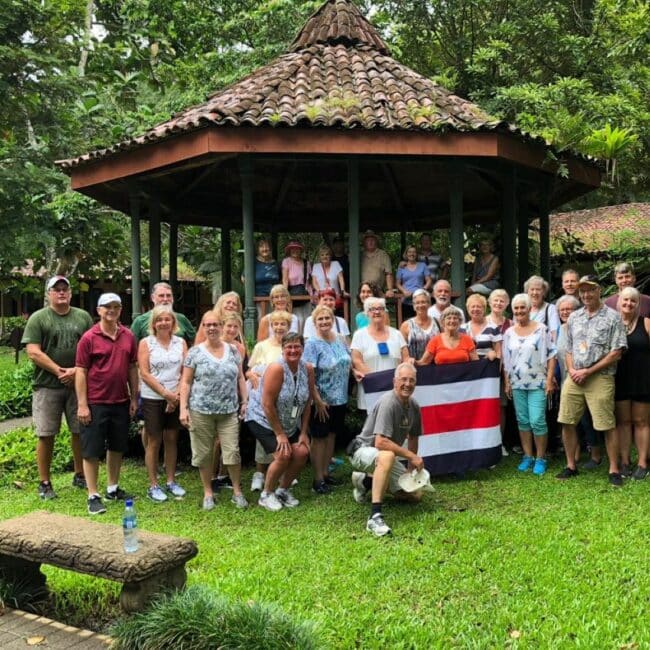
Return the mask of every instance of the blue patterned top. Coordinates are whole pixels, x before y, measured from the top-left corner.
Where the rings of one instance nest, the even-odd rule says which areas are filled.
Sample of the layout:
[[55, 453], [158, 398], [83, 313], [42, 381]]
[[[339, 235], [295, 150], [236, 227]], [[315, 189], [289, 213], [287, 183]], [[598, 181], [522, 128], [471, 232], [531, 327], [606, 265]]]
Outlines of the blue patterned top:
[[224, 353], [221, 359], [215, 357], [205, 349], [205, 344], [200, 344], [191, 348], [184, 361], [184, 366], [194, 369], [194, 376], [190, 392], [189, 409], [204, 414], [229, 414], [237, 412], [239, 407], [238, 396], [238, 377], [241, 360], [238, 352], [235, 347], [225, 343]]
[[[284, 367], [284, 379], [276, 403], [276, 407], [282, 428], [287, 436], [291, 437], [299, 427], [303, 411], [310, 397], [308, 376], [306, 364], [301, 360], [295, 377], [283, 357], [277, 362]], [[260, 380], [258, 390], [250, 392], [245, 421], [253, 421], [263, 427], [271, 429], [262, 405], [262, 395], [266, 373], [273, 364], [268, 364]]]
[[557, 355], [556, 347], [550, 332], [545, 325], [540, 324], [537, 328], [527, 336], [518, 336], [513, 326], [507, 330], [503, 339], [503, 359], [504, 367], [513, 389], [527, 390], [544, 389], [546, 384], [547, 365], [549, 360]]
[[315, 382], [322, 399], [329, 405], [343, 405], [348, 403], [348, 381], [351, 364], [351, 354], [344, 342], [337, 336], [333, 342], [329, 342], [317, 337], [311, 337], [306, 341], [303, 357], [303, 361], [313, 364], [315, 372]]

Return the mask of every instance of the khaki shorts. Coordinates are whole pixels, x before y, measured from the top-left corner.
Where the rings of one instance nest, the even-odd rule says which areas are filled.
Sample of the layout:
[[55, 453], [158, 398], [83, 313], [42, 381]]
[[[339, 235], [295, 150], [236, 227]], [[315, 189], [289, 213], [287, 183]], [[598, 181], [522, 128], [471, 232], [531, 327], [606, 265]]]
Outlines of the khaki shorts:
[[[373, 473], [375, 468], [376, 461], [379, 451], [374, 447], [366, 446], [356, 450], [350, 460], [353, 467], [364, 472]], [[392, 494], [403, 491], [399, 484], [399, 479], [406, 471], [405, 466], [399, 461], [399, 457], [396, 456], [390, 472], [388, 492]]]
[[241, 461], [239, 449], [239, 421], [237, 413], [225, 414], [203, 414], [190, 410], [190, 437], [192, 453], [192, 465], [196, 467], [211, 467], [213, 462], [215, 440], [218, 436], [221, 446], [223, 465], [240, 465]]
[[560, 403], [558, 422], [562, 424], [577, 425], [580, 421], [585, 409], [585, 403], [592, 415], [594, 428], [598, 431], [608, 431], [615, 428], [614, 402], [615, 382], [613, 375], [594, 374], [588, 378], [583, 385], [576, 385], [568, 374], [561, 390]]
[[255, 450], [255, 462], [261, 464], [268, 465], [273, 462], [274, 458], [273, 454], [266, 453], [260, 442], [256, 439]]
[[77, 417], [77, 401], [74, 388], [70, 387], [55, 388], [39, 387], [33, 390], [32, 406], [33, 422], [37, 437], [51, 437], [59, 433], [64, 412], [67, 424], [72, 433], [79, 434], [80, 429]]

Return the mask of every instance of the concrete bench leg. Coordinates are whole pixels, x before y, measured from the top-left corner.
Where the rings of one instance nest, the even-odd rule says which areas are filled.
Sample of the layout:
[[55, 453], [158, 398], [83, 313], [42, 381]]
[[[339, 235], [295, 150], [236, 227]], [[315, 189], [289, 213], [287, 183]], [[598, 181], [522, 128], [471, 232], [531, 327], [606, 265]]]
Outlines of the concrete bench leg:
[[144, 581], [124, 584], [120, 596], [120, 605], [125, 612], [133, 612], [143, 610], [150, 600], [159, 593], [173, 589], [182, 589], [186, 581], [186, 571], [184, 566], [179, 566]]
[[46, 577], [40, 570], [41, 565], [40, 563], [2, 554], [0, 554], [0, 575], [6, 582], [15, 586], [18, 594], [23, 594], [27, 599], [36, 601], [41, 600], [47, 596]]

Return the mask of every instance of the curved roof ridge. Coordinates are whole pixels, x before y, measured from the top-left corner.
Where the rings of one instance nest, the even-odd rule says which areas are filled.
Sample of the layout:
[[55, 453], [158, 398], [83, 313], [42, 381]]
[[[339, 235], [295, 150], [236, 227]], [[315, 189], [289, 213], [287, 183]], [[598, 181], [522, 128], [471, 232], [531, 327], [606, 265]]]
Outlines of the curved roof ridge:
[[364, 45], [368, 46], [384, 54], [389, 55], [389, 48], [379, 35], [376, 29], [363, 15], [355, 4], [349, 0], [327, 0], [315, 13], [310, 16], [302, 29], [289, 48], [289, 52], [296, 52], [318, 44], [331, 45], [342, 44], [349, 47]]

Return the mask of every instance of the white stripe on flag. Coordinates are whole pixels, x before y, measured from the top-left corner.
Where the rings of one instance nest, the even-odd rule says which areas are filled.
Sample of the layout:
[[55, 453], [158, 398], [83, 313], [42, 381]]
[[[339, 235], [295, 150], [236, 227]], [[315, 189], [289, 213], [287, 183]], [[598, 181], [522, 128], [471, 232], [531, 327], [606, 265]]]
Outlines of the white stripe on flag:
[[475, 429], [430, 435], [423, 435], [419, 437], [418, 455], [422, 457], [441, 455], [450, 453], [493, 448], [502, 445], [500, 427], [498, 426], [479, 429]]
[[499, 395], [499, 378], [488, 378], [460, 382], [432, 385], [417, 385], [413, 396], [421, 407], [445, 405], [453, 403], [492, 398]]

